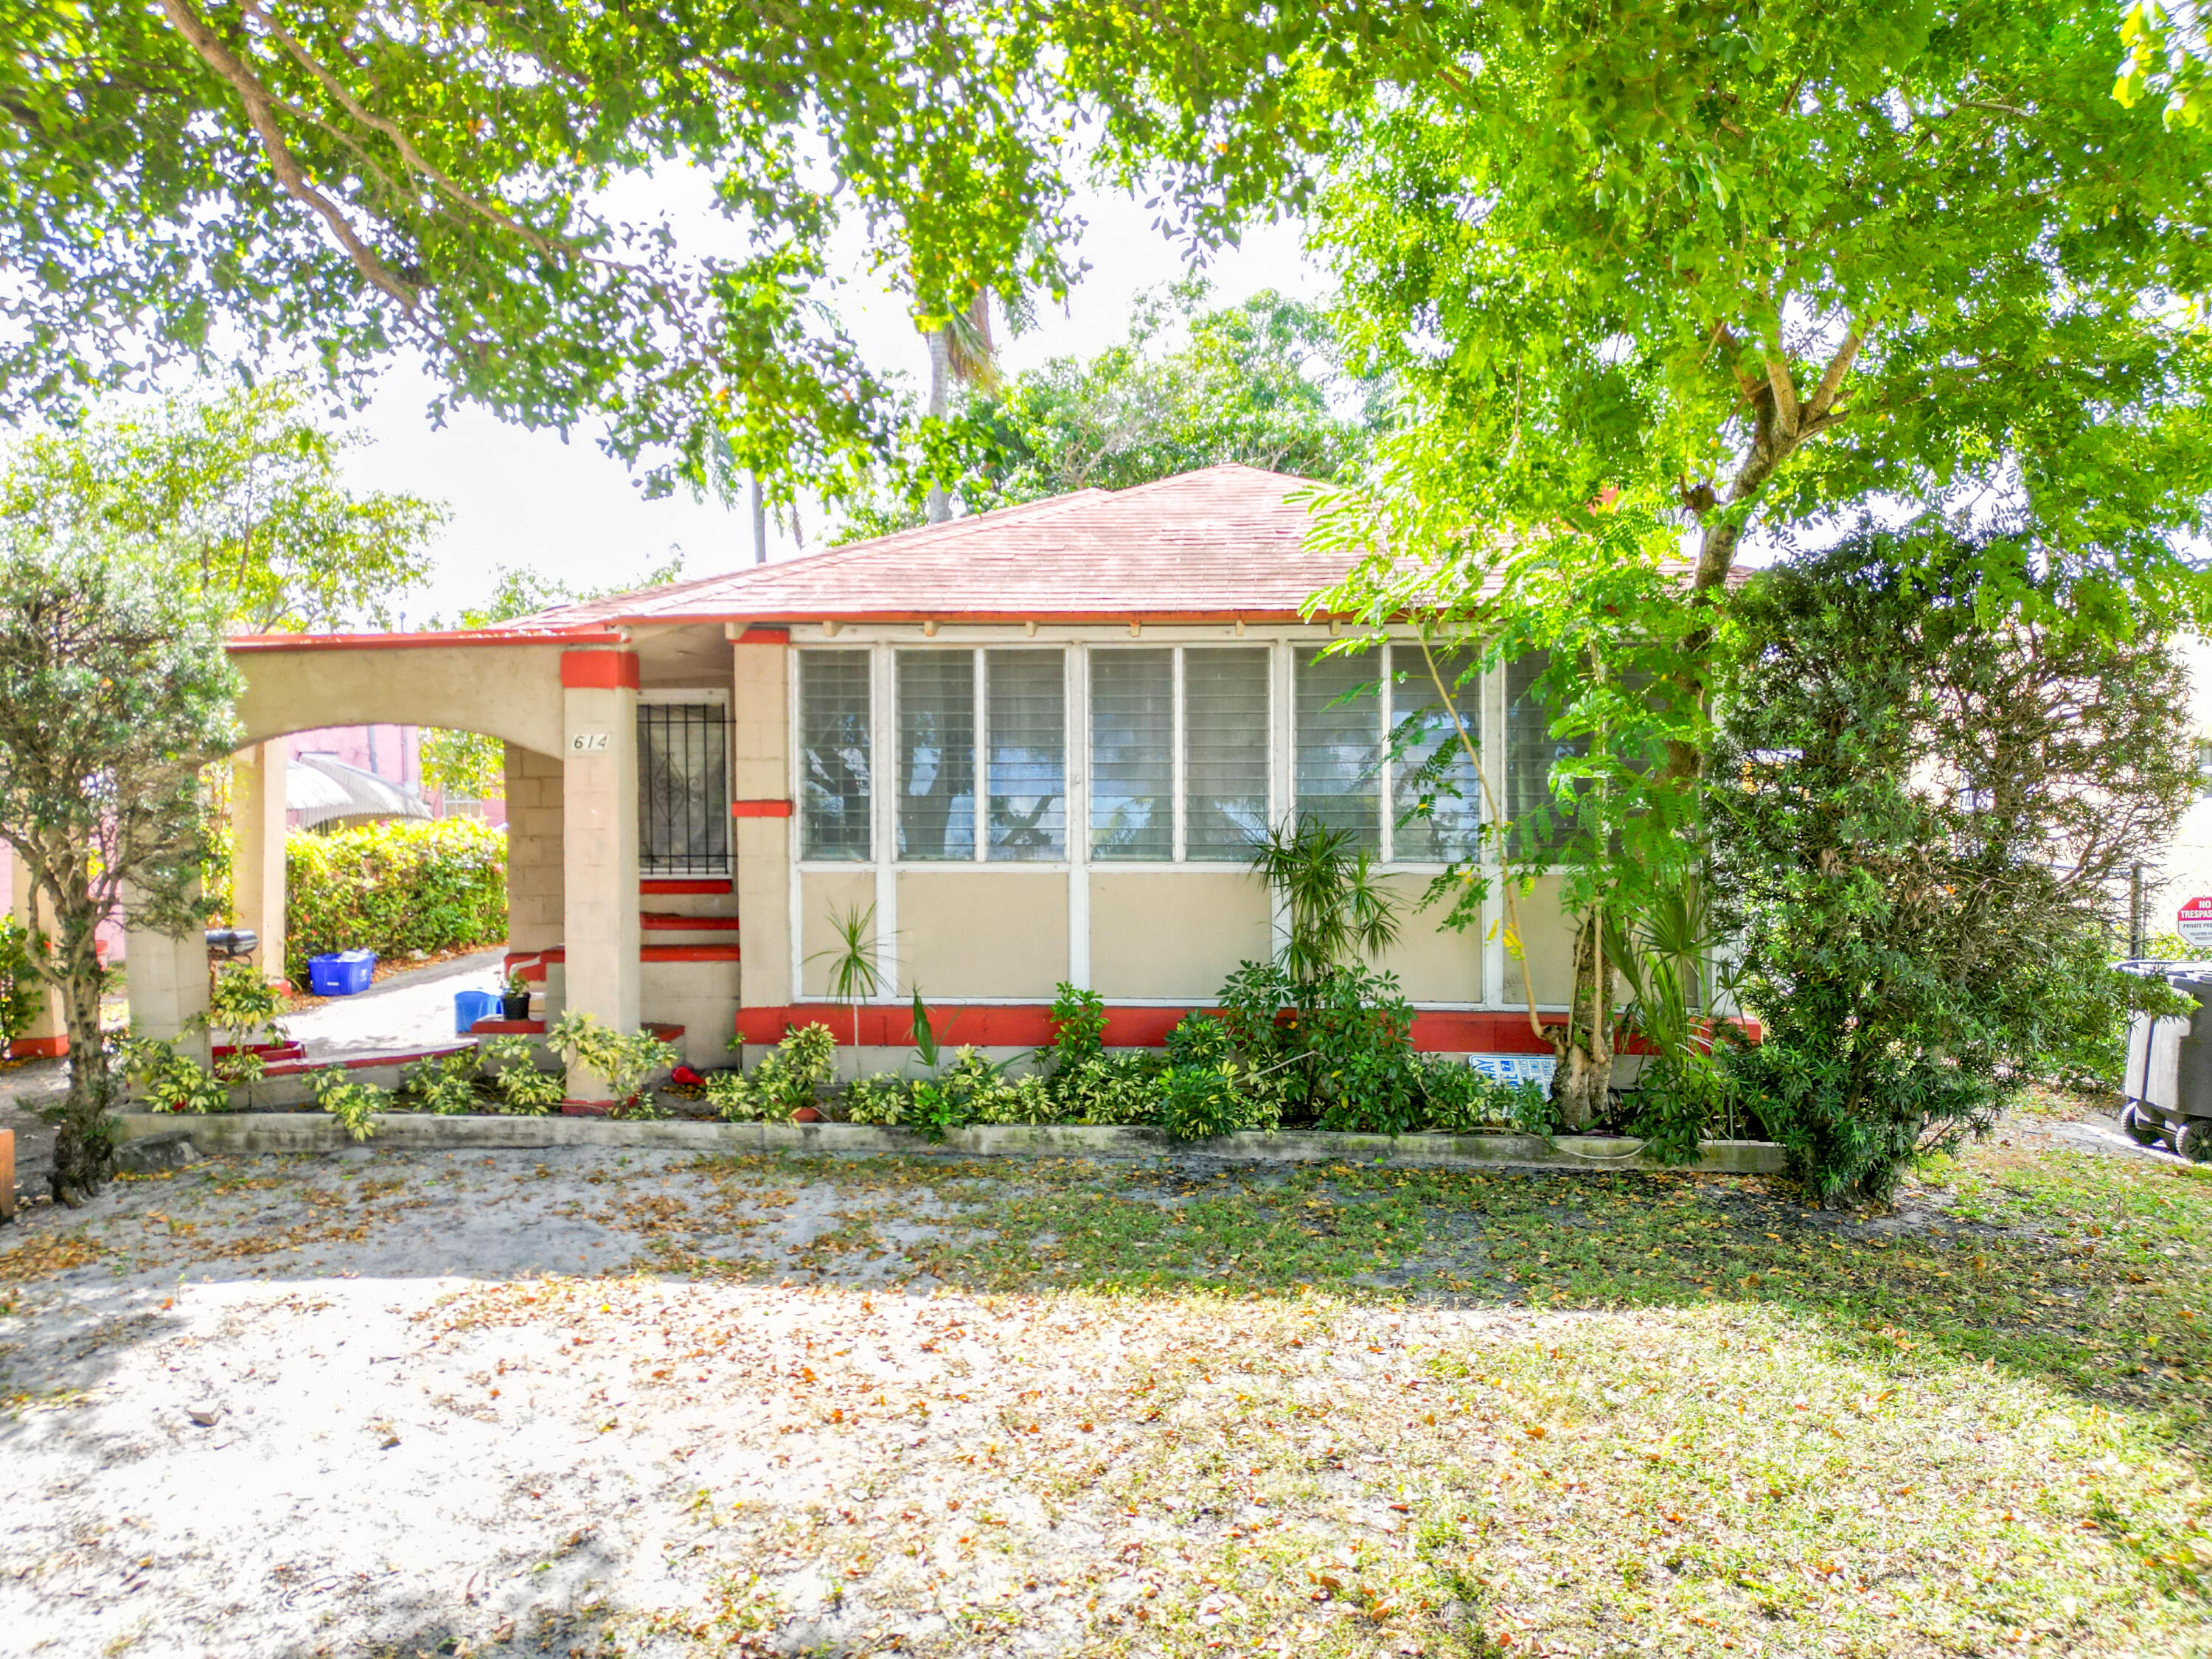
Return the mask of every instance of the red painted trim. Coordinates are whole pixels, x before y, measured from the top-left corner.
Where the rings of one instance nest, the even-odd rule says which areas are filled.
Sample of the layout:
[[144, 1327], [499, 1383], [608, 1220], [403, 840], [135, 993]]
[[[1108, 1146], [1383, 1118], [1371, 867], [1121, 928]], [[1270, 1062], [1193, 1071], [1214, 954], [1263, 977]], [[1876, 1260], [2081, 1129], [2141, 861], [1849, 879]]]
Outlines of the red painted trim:
[[546, 1028], [545, 1021], [537, 1019], [510, 1020], [495, 1017], [480, 1020], [471, 1026], [470, 1036], [508, 1035], [542, 1035]]
[[[815, 1024], [827, 1025], [842, 1043], [862, 1046], [912, 1047], [914, 1040], [910, 1009], [898, 1006], [851, 1006], [822, 1003], [738, 1009], [735, 1033], [743, 1043], [774, 1043], [792, 1026]], [[1550, 1044], [1531, 1031], [1526, 1013], [1513, 1010], [1419, 1011], [1413, 1020], [1413, 1046], [1420, 1052], [1547, 1054]], [[985, 1047], [1036, 1047], [1050, 1040], [1054, 1029], [1048, 1006], [927, 1005], [938, 1042]], [[1192, 1008], [1109, 1006], [1103, 1041], [1108, 1047], [1160, 1047], [1170, 1031]], [[1564, 1012], [1540, 1016], [1547, 1027], [1565, 1023]], [[1760, 1035], [1756, 1023], [1744, 1022], [1746, 1034], [1756, 1042]]]
[[353, 1059], [286, 1061], [268, 1066], [264, 1074], [268, 1078], [303, 1075], [329, 1069], [334, 1066], [347, 1071], [386, 1066], [402, 1066], [416, 1060], [467, 1052], [473, 1045], [462, 1042], [445, 1047], [389, 1054], [357, 1057]]
[[398, 650], [459, 646], [487, 646], [515, 644], [621, 645], [629, 642], [623, 633], [595, 629], [565, 633], [490, 629], [409, 633], [312, 635], [307, 634], [246, 635], [230, 637], [225, 644], [232, 654], [293, 651], [365, 650]]
[[733, 891], [733, 882], [726, 878], [644, 878], [640, 884], [641, 894], [653, 896], [695, 896], [727, 894]]
[[680, 1024], [647, 1021], [643, 1023], [645, 1029], [664, 1042], [672, 1043], [678, 1042], [685, 1034], [687, 1028]]
[[65, 1055], [68, 1049], [68, 1040], [65, 1035], [42, 1037], [18, 1037], [7, 1045], [7, 1057], [13, 1059], [41, 1058], [55, 1058]]
[[733, 932], [740, 929], [740, 918], [734, 916], [708, 915], [685, 915], [669, 913], [647, 913], [641, 916], [641, 927], [647, 931], [696, 931]]
[[788, 645], [792, 631], [787, 626], [746, 626], [734, 643], [741, 645]]
[[560, 664], [561, 684], [564, 689], [637, 689], [641, 684], [641, 660], [635, 651], [563, 651]]
[[[247, 1045], [247, 1051], [260, 1056], [265, 1061], [305, 1059], [305, 1047], [297, 1042], [278, 1044], [265, 1043]], [[212, 1045], [210, 1051], [211, 1058], [216, 1060], [228, 1059], [239, 1051], [230, 1045]]]
[[740, 948], [734, 945], [643, 945], [641, 950], [641, 961], [647, 963], [679, 963], [735, 962], [740, 960]]
[[793, 804], [787, 799], [733, 799], [731, 805], [731, 815], [736, 818], [790, 818], [793, 814]]

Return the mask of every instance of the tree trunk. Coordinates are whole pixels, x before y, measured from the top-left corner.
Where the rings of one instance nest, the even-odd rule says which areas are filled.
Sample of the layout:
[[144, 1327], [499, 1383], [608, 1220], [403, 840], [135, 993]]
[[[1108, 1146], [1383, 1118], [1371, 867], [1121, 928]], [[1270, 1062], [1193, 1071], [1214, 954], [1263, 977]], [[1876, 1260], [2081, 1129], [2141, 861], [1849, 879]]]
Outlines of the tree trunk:
[[[950, 342], [943, 327], [927, 334], [931, 377], [927, 413], [933, 421], [943, 421], [949, 404], [951, 370]], [[927, 517], [930, 524], [944, 523], [951, 518], [948, 495], [941, 479], [933, 478], [927, 493]]]
[[1576, 933], [1574, 978], [1568, 1022], [1548, 1030], [1558, 1063], [1551, 1095], [1558, 1121], [1565, 1127], [1580, 1130], [1602, 1117], [1607, 1106], [1613, 1059], [1611, 1027], [1613, 965], [1604, 960], [1600, 914], [1593, 910], [1579, 921]]
[[112, 1162], [113, 1136], [107, 1121], [114, 1096], [100, 1025], [101, 973], [96, 953], [97, 915], [86, 893], [66, 894], [40, 875], [37, 884], [46, 890], [60, 937], [39, 954], [41, 973], [60, 993], [68, 1050], [69, 1089], [58, 1114], [51, 1185], [55, 1201], [74, 1206], [93, 1195], [106, 1180]]

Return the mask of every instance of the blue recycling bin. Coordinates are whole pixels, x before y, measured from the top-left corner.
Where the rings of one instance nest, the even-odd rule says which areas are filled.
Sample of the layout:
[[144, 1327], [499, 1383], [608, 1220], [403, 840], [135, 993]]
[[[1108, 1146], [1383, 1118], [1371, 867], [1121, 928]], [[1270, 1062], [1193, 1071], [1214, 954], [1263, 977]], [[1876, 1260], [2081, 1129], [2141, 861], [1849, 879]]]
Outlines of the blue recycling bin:
[[500, 1012], [501, 999], [496, 993], [471, 989], [455, 992], [454, 997], [456, 1035], [469, 1035], [477, 1021], [495, 1017]]
[[315, 995], [333, 997], [356, 994], [368, 988], [377, 957], [374, 951], [356, 950], [313, 956], [309, 958], [311, 993]]

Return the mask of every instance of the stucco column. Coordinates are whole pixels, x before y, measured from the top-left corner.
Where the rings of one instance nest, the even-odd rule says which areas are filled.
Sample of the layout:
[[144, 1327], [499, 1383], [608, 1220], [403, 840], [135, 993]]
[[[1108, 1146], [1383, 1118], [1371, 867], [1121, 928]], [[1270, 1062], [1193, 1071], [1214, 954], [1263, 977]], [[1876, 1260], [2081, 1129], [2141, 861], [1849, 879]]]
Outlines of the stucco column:
[[260, 941], [252, 960], [270, 979], [282, 978], [284, 968], [286, 898], [285, 827], [287, 744], [281, 738], [249, 747], [234, 757], [232, 792], [234, 923], [256, 932]]
[[[624, 1034], [639, 1029], [641, 935], [636, 735], [640, 660], [633, 651], [568, 651], [562, 658], [565, 733], [563, 777], [563, 899], [566, 1006]], [[570, 1068], [568, 1097], [580, 1102], [608, 1099], [605, 1082], [580, 1067]]]
[[171, 938], [131, 923], [128, 919], [131, 907], [131, 895], [125, 895], [127, 981], [131, 1024], [140, 1035], [175, 1042], [179, 1051], [205, 1065], [210, 1060], [209, 1035], [203, 1022], [210, 1001], [210, 976], [204, 935], [198, 931], [185, 938]]
[[739, 917], [739, 1002], [743, 1007], [781, 1007], [794, 1000], [795, 991], [790, 981], [790, 880], [796, 825], [790, 791], [788, 689], [791, 656], [787, 629], [741, 629], [732, 645], [732, 780], [735, 888]]
[[[44, 986], [36, 992], [33, 1016], [23, 1034], [9, 1045], [9, 1057], [57, 1056], [67, 1052], [66, 1030], [63, 1018], [60, 993]], [[9, 915], [29, 928], [52, 932], [50, 919], [37, 901], [29, 870], [12, 847], [5, 848], [9, 883]]]

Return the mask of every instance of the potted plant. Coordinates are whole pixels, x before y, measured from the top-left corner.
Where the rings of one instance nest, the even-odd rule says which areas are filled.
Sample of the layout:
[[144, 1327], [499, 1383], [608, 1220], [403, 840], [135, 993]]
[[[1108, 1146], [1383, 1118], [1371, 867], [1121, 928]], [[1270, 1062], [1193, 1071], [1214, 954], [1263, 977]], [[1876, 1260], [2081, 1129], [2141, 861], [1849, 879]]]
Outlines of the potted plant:
[[531, 1016], [531, 991], [526, 979], [519, 972], [507, 976], [503, 983], [501, 998], [501, 1012], [502, 1019], [511, 1021], [527, 1020]]

